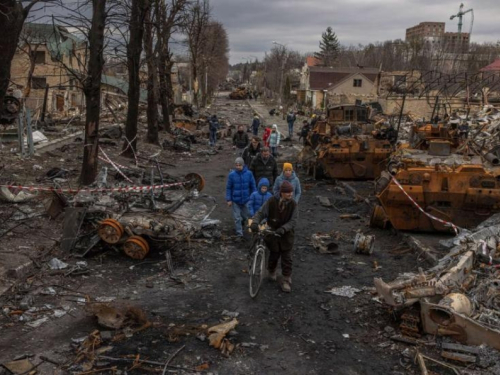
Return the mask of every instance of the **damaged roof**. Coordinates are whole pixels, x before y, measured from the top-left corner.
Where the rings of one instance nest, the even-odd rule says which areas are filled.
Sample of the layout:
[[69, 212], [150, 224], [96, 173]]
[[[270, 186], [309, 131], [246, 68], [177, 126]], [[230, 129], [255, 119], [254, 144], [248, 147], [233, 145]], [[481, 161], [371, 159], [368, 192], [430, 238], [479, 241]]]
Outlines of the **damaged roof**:
[[356, 67], [338, 68], [320, 67], [315, 66], [309, 67], [310, 75], [309, 79], [310, 81], [310, 90], [325, 90], [335, 86], [349, 77], [356, 74], [360, 74], [373, 83], [376, 81], [379, 70], [378, 68], [360, 68]]
[[[129, 85], [127, 81], [120, 79], [116, 77], [102, 74], [101, 79], [101, 83], [104, 84], [111, 86], [118, 89], [119, 90], [125, 95], [127, 95], [129, 89]], [[141, 89], [140, 90], [140, 101], [142, 102], [146, 102], [147, 100], [147, 90]]]
[[72, 54], [75, 48], [85, 43], [84, 41], [73, 34], [65, 27], [59, 25], [49, 24], [27, 23], [24, 24], [20, 39], [20, 43], [25, 42], [35, 44], [45, 44], [50, 54], [53, 59], [60, 60], [64, 55], [68, 56]]

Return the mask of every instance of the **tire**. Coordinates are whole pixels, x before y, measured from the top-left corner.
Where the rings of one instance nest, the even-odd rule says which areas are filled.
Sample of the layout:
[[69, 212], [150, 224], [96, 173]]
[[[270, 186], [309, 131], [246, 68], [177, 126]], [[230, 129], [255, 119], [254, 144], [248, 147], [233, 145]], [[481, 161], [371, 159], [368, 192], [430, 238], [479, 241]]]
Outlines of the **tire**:
[[264, 248], [259, 246], [256, 251], [254, 255], [253, 260], [251, 263], [251, 267], [249, 270], [249, 291], [251, 298], [255, 298], [259, 292], [262, 281], [264, 276], [265, 266], [265, 252]]

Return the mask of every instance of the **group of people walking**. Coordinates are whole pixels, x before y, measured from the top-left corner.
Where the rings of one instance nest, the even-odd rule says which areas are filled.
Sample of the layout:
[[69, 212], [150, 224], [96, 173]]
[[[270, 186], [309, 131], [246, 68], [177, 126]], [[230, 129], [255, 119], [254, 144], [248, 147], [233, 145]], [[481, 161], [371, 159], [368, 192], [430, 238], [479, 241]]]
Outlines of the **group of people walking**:
[[[279, 175], [276, 159], [280, 136], [276, 124], [270, 130], [269, 126], [264, 132], [262, 144], [256, 131], [250, 141], [242, 126], [238, 126], [238, 130], [233, 139], [233, 147], [236, 151], [235, 168], [229, 173], [226, 186], [226, 201], [228, 206], [232, 208], [232, 213], [237, 239], [241, 241], [244, 237], [244, 228], [250, 218], [254, 218], [250, 229], [257, 232], [259, 223], [265, 222], [279, 237], [266, 238], [266, 243], [271, 251], [268, 268], [270, 280], [277, 280], [276, 272], [279, 260], [281, 259], [282, 277], [280, 281], [283, 291], [290, 292], [291, 288], [292, 258], [291, 253], [294, 241], [294, 230], [298, 216], [298, 210], [297, 205], [302, 194], [300, 182], [291, 163], [285, 162]], [[252, 131], [254, 125], [252, 121]]]

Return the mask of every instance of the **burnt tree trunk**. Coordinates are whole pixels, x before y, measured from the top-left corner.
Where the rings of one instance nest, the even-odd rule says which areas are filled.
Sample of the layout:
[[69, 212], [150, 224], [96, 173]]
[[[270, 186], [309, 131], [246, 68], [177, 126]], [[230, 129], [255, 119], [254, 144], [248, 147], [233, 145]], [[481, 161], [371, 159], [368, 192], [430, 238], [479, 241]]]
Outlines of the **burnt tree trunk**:
[[81, 176], [80, 180], [83, 185], [88, 185], [94, 182], [97, 175], [98, 163], [98, 155], [99, 139], [98, 135], [99, 125], [101, 93], [100, 89], [101, 85], [101, 77], [104, 64], [103, 52], [104, 46], [104, 35], [105, 23], [107, 15], [106, 10], [106, 0], [92, 0], [93, 6], [92, 24], [89, 34], [89, 58], [88, 73], [83, 86], [86, 104], [86, 113], [84, 151]]
[[11, 73], [11, 63], [16, 51], [19, 39], [24, 22], [28, 14], [29, 9], [24, 9], [20, 2], [13, 0], [0, 0], [0, 57], [0, 111], [3, 106], [3, 101], [9, 85]]
[[147, 137], [147, 143], [159, 144], [158, 127], [158, 109], [156, 93], [157, 70], [156, 65], [156, 57], [153, 48], [153, 32], [152, 30], [153, 26], [151, 16], [151, 10], [147, 12], [145, 20], [144, 47], [146, 55], [148, 73], [147, 84], [147, 120], [148, 124]]
[[[137, 124], [139, 111], [140, 89], [140, 75], [139, 77], [144, 29], [144, 23], [147, 11], [149, 10], [149, 0], [132, 0], [131, 8], [130, 27], [130, 35], [127, 47], [127, 63], [129, 76], [128, 107], [125, 134], [128, 141], [125, 141], [123, 148], [124, 152], [123, 155], [127, 157], [133, 157], [136, 151], [137, 137]], [[131, 145], [129, 148], [129, 141]]]
[[162, 128], [168, 132], [171, 132], [171, 128], [170, 115], [171, 111], [168, 99], [167, 74], [168, 74], [166, 64], [169, 56], [168, 47], [168, 42], [170, 31], [167, 27], [166, 8], [159, 5], [159, 2], [156, 2], [156, 12], [158, 16], [157, 28], [158, 42], [158, 65], [159, 87], [159, 100], [162, 110], [163, 124]]
[[167, 71], [167, 62], [165, 58], [165, 52], [162, 50], [160, 50], [160, 57], [158, 66], [159, 78], [159, 97], [162, 110], [163, 124], [164, 128], [167, 132], [171, 132], [170, 112], [171, 113], [169, 100], [168, 97], [168, 82], [167, 77], [169, 74]]

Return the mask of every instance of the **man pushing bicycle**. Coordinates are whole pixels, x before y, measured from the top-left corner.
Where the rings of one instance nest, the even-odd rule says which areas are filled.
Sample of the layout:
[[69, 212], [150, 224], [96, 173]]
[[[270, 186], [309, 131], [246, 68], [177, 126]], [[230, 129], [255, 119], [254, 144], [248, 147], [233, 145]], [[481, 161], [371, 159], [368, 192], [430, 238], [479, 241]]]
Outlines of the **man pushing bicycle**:
[[281, 259], [282, 279], [280, 280], [281, 287], [284, 292], [291, 292], [292, 256], [292, 252], [294, 241], [295, 228], [298, 217], [298, 209], [297, 204], [293, 199], [293, 187], [289, 182], [285, 180], [280, 187], [280, 198], [274, 196], [267, 200], [264, 204], [254, 216], [251, 225], [251, 230], [255, 233], [259, 231], [259, 224], [265, 219], [267, 219], [267, 225], [275, 232], [277, 236], [266, 236], [265, 241], [270, 251], [268, 265], [269, 278], [272, 280], [277, 280], [276, 272], [279, 260]]

